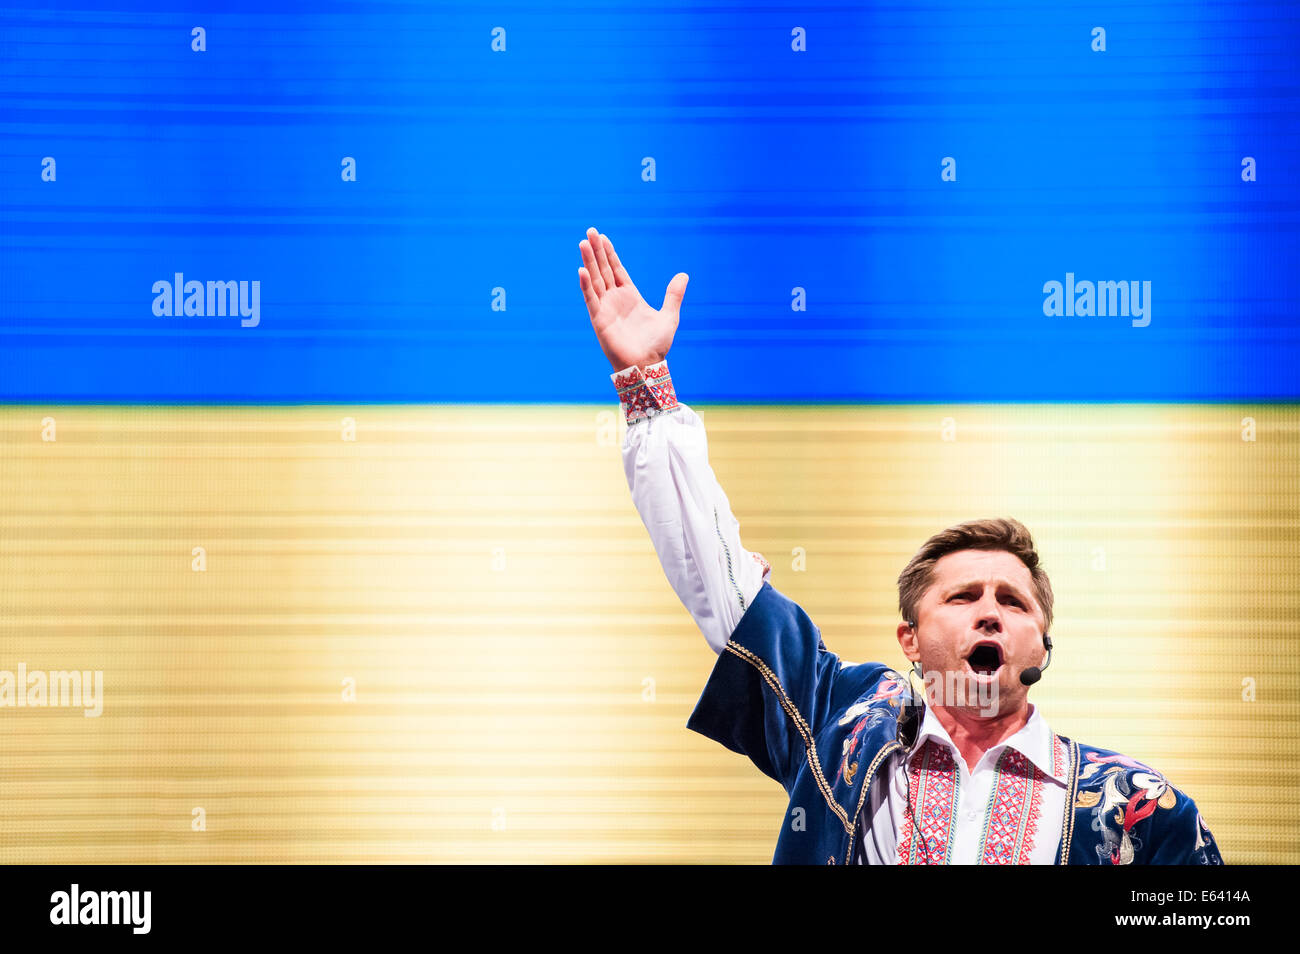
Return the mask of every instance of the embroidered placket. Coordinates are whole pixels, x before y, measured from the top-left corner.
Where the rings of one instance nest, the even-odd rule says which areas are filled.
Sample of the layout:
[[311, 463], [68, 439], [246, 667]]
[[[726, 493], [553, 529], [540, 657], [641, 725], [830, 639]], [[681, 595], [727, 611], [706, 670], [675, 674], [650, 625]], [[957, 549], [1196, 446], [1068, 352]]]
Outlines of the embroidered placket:
[[986, 809], [979, 850], [980, 864], [1022, 865], [1029, 864], [1042, 806], [1042, 794], [1046, 776], [1020, 752], [1009, 747], [1004, 749], [997, 762], [995, 783]]
[[[898, 860], [900, 864], [950, 864], [955, 830], [955, 810], [961, 783], [955, 762], [947, 748], [928, 739], [922, 751], [920, 769], [914, 773], [907, 814], [904, 820]], [[915, 823], [918, 801], [920, 806], [920, 831], [916, 830]]]
[[[898, 864], [951, 864], [960, 791], [960, 774], [949, 750], [931, 739], [911, 760], [908, 769], [911, 778], [910, 799], [900, 834]], [[1042, 810], [1043, 793], [1048, 777], [1022, 753], [1009, 747], [1002, 752], [995, 767], [996, 776], [985, 812], [978, 850], [978, 864], [1030, 864]], [[1054, 768], [1064, 759], [1063, 746], [1054, 737], [1053, 760]], [[918, 805], [920, 809], [920, 831], [915, 824]]]

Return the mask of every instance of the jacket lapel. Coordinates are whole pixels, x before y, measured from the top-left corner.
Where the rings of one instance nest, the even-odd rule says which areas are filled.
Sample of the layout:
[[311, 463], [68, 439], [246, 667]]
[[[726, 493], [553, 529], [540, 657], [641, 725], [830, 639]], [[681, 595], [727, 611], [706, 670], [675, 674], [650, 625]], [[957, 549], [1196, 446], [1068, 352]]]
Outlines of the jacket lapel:
[[1072, 842], [1075, 818], [1075, 802], [1078, 788], [1080, 765], [1079, 748], [1077, 743], [1063, 736], [1055, 736], [1068, 746], [1069, 762], [1067, 776], [1070, 780], [1065, 799], [1060, 846], [1056, 861], [1057, 865], [1068, 865]]

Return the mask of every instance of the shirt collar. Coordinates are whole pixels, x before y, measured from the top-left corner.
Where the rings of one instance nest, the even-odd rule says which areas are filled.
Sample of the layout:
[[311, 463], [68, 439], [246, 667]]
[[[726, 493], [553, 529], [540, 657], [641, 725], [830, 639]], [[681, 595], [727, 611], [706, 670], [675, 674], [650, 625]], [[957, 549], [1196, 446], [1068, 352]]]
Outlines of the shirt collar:
[[[1054, 770], [1054, 759], [1055, 739], [1045, 719], [1034, 704], [1030, 703], [1030, 715], [1026, 724], [1010, 737], [989, 750], [994, 761], [999, 757], [1002, 749], [1011, 747], [1023, 755], [1046, 775], [1064, 784], [1067, 780], [1068, 766], [1060, 765]], [[913, 751], [918, 751], [929, 736], [957, 753], [957, 748], [935, 714], [932, 706], [927, 705]]]

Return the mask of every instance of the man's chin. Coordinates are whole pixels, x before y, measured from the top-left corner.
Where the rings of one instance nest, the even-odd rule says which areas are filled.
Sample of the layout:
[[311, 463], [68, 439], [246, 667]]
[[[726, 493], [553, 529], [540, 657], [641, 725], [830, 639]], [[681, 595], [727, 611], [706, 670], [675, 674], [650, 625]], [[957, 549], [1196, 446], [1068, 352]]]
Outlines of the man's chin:
[[983, 718], [993, 718], [1000, 714], [1004, 704], [1008, 701], [1006, 688], [1003, 683], [1009, 669], [1005, 663], [992, 670], [984, 671], [973, 671], [967, 662], [963, 661], [961, 670], [942, 673], [938, 676], [931, 676], [932, 671], [927, 671], [925, 677], [926, 696], [930, 705], [965, 711]]

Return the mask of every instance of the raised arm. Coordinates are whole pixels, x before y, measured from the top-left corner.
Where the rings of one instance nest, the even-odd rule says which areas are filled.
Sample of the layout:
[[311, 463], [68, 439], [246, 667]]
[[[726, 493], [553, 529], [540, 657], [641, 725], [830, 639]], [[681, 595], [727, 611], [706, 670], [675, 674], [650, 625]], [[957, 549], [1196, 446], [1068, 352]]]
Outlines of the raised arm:
[[666, 359], [678, 322], [687, 276], [679, 272], [669, 284], [662, 310], [651, 309], [633, 285], [608, 238], [591, 229], [580, 245], [584, 267], [579, 269], [580, 283], [598, 341], [615, 371], [611, 375], [629, 425], [622, 449], [625, 474], [634, 501], [672, 588], [692, 615], [711, 648], [719, 654], [772, 568], [762, 557], [741, 547], [738, 523], [708, 461], [707, 440], [701, 420], [692, 409], [677, 400]]

